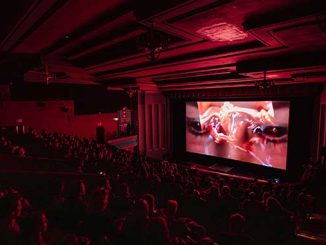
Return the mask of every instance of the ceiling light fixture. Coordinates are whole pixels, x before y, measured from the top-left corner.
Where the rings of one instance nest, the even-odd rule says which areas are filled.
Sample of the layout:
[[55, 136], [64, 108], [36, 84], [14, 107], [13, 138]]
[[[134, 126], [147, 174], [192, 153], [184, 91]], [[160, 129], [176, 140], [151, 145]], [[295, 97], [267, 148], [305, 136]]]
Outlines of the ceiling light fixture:
[[45, 68], [45, 71], [43, 75], [44, 77], [44, 79], [46, 83], [46, 85], [48, 85], [50, 80], [51, 80], [55, 79], [55, 75], [54, 73], [50, 73], [49, 70], [49, 68], [48, 63], [46, 63], [44, 64]]
[[163, 50], [167, 48], [170, 42], [170, 38], [165, 34], [159, 31], [154, 29], [154, 23], [152, 23], [150, 27], [148, 29], [147, 33], [146, 33], [138, 38], [138, 45], [140, 49], [144, 50], [147, 54], [146, 53], [146, 58], [152, 62], [154, 62], [159, 59], [160, 55], [161, 54]]
[[43, 68], [42, 66], [41, 71], [41, 78], [46, 85], [48, 85], [50, 81], [56, 79], [56, 74], [52, 72], [50, 72], [49, 65], [47, 61], [42, 56], [41, 60]]
[[274, 86], [274, 82], [270, 80], [267, 80], [266, 78], [267, 72], [265, 68], [264, 73], [264, 75], [263, 80], [261, 80], [255, 81], [254, 85], [259, 89], [264, 90], [266, 90]]
[[244, 39], [248, 37], [248, 34], [240, 30], [237, 26], [223, 22], [219, 23], [204, 27], [196, 31], [201, 35], [204, 36], [209, 39], [213, 41], [217, 41], [221, 42], [232, 41], [240, 40]]
[[130, 88], [125, 89], [125, 91], [130, 99], [135, 95], [133, 94], [136, 94], [138, 90], [137, 88], [133, 88], [129, 87]]

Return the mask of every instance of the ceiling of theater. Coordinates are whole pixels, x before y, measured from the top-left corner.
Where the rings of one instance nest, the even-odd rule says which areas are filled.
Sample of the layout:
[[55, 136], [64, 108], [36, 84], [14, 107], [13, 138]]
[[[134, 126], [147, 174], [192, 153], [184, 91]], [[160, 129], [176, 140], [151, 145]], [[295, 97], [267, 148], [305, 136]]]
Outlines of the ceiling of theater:
[[[106, 86], [110, 89], [137, 87], [144, 89], [167, 91], [250, 86], [254, 85], [255, 81], [263, 79], [264, 70], [266, 70], [266, 79], [271, 80], [277, 85], [322, 82], [326, 81], [326, 4], [324, 0], [160, 0], [153, 1], [142, 0], [10, 0], [0, 8], [0, 77], [2, 81], [12, 81], [19, 72], [26, 82], [38, 82], [80, 84], [97, 84]], [[155, 61], [149, 61], [149, 50], [144, 47], [150, 38], [155, 41], [158, 37], [164, 45], [155, 56]]]

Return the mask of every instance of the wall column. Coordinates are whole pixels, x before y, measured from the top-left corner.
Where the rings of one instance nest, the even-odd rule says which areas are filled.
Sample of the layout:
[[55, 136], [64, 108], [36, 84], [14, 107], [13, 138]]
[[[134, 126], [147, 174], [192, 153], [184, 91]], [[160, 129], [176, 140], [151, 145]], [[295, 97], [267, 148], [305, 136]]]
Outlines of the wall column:
[[144, 96], [144, 92], [142, 91], [138, 91], [138, 131], [138, 144], [139, 150], [140, 152], [144, 152], [145, 148], [145, 113]]
[[165, 138], [166, 130], [166, 122], [165, 117], [166, 113], [165, 108], [165, 104], [159, 104], [159, 115], [158, 113], [159, 119], [159, 130], [158, 128], [159, 136], [159, 148], [161, 149], [165, 149], [166, 145], [165, 144], [166, 136]]
[[158, 104], [152, 104], [152, 136], [152, 141], [153, 149], [156, 150], [158, 149]]
[[165, 96], [160, 93], [156, 91], [146, 91], [144, 96], [145, 100], [144, 106], [145, 108], [145, 130], [146, 152], [147, 156], [153, 157], [158, 159], [162, 157], [166, 150], [166, 104], [165, 106], [166, 101]]
[[146, 151], [148, 152], [152, 150], [152, 132], [151, 128], [152, 120], [152, 105], [150, 104], [145, 104], [145, 125], [146, 143]]

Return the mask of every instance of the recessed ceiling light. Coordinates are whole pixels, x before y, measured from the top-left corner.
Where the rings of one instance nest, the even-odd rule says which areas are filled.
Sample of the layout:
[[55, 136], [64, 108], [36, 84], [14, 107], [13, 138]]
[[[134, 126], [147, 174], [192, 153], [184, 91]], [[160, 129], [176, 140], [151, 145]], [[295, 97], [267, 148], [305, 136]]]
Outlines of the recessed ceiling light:
[[206, 37], [213, 41], [225, 42], [226, 41], [232, 41], [244, 39], [249, 36], [248, 35], [248, 34], [242, 31], [237, 27], [235, 25], [222, 22], [223, 23], [219, 23], [204, 27], [198, 30], [197, 29], [197, 33]]

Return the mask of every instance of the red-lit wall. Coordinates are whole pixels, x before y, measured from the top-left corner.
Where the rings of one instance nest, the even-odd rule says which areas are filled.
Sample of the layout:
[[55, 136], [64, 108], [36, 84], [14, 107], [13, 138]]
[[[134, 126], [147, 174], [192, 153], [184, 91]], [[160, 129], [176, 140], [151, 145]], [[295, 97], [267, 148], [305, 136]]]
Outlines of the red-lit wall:
[[[22, 119], [26, 128], [30, 126], [36, 129], [44, 129], [48, 131], [55, 131], [83, 137], [94, 138], [96, 137], [96, 127], [100, 121], [105, 128], [105, 134], [108, 135], [117, 131], [117, 123], [112, 118], [117, 116], [117, 113], [106, 113], [99, 115], [74, 115], [74, 105], [73, 101], [46, 101], [41, 103], [41, 104], [35, 101], [3, 101], [0, 105], [0, 126], [7, 126], [16, 124], [17, 119]], [[66, 111], [62, 111], [64, 107]]]

